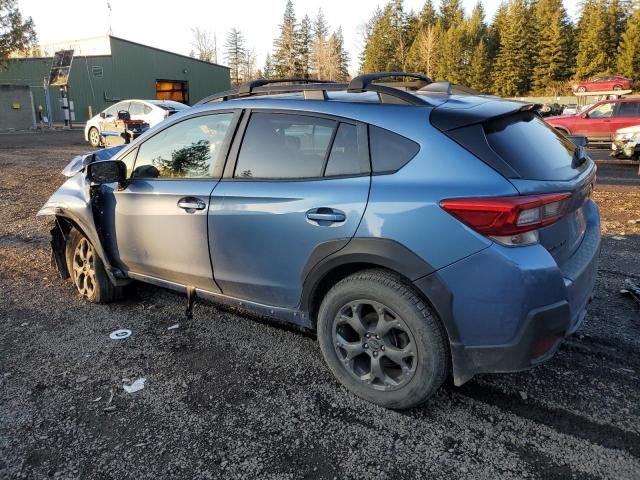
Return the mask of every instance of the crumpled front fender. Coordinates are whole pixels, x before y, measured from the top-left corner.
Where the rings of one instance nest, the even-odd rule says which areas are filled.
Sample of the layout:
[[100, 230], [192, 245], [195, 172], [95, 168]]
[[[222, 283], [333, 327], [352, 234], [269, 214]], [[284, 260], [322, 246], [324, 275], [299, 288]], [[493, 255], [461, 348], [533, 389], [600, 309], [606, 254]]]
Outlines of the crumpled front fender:
[[[107, 274], [116, 286], [126, 284], [126, 276], [117, 268], [113, 266], [104, 249], [99, 232], [99, 229], [95, 222], [91, 200], [91, 188], [97, 188], [91, 186], [82, 173], [77, 173], [70, 178], [55, 192], [38, 212], [36, 216], [45, 216], [50, 215], [55, 216], [62, 234], [66, 237], [68, 230], [59, 222], [66, 221], [80, 230], [88, 238], [95, 248], [96, 252], [103, 262]], [[64, 258], [64, 243], [54, 235], [52, 239], [52, 249], [55, 258]], [[62, 275], [66, 276], [64, 270], [58, 265]]]

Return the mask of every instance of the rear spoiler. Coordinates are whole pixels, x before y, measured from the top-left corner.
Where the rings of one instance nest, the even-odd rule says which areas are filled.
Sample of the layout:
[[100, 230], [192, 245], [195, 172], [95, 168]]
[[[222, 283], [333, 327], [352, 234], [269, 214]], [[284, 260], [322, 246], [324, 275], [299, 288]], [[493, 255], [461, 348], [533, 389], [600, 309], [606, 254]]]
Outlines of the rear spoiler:
[[434, 109], [431, 114], [430, 119], [432, 125], [442, 131], [445, 132], [468, 126], [485, 122], [488, 120], [494, 120], [521, 112], [536, 111], [540, 109], [542, 105], [509, 100], [505, 100], [488, 97], [464, 97], [459, 99], [452, 99]]

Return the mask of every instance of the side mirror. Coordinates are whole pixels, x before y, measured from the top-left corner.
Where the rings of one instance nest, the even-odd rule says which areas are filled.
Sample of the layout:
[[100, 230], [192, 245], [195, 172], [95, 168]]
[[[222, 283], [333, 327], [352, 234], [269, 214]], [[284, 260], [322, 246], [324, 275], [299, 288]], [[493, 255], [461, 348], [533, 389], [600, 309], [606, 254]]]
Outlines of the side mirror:
[[106, 113], [104, 112], [100, 112], [99, 116], [104, 119], [105, 117], [106, 119]]
[[582, 118], [589, 118], [588, 112], [583, 112], [585, 113], [581, 113], [580, 116]]
[[100, 185], [117, 182], [121, 187], [126, 181], [126, 176], [127, 168], [125, 163], [119, 160], [108, 160], [89, 163], [86, 167], [86, 177], [91, 183]]

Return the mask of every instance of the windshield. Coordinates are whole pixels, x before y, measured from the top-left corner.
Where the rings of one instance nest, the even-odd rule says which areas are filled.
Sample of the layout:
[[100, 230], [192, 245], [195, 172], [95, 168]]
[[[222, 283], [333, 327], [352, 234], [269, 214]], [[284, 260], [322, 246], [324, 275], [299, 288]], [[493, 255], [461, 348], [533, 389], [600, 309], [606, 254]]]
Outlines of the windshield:
[[614, 105], [613, 103], [606, 103], [597, 106], [588, 112], [588, 118], [608, 118], [613, 115]]

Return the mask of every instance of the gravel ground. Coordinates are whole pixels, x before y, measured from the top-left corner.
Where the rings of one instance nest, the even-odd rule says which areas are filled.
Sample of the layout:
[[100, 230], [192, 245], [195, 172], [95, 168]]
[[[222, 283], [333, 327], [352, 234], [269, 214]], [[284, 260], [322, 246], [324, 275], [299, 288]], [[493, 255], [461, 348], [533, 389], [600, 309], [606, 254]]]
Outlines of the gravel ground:
[[[461, 388], [446, 385], [424, 407], [407, 412], [389, 411], [363, 402], [340, 387], [325, 366], [313, 337], [208, 304], [197, 304], [192, 321], [184, 320], [185, 298], [162, 289], [139, 284], [133, 286], [126, 301], [100, 306], [87, 304], [49, 267], [48, 222], [34, 214], [63, 180], [59, 172], [72, 156], [87, 149], [78, 131], [47, 134], [0, 135], [0, 209], [3, 215], [0, 231], [0, 478], [99, 478], [110, 479], [205, 478], [487, 478], [640, 478], [640, 306], [618, 293], [626, 277], [640, 282], [640, 186], [634, 166], [601, 164], [596, 197], [602, 211], [604, 236], [597, 295], [581, 333], [569, 339], [551, 361], [533, 370], [519, 374], [478, 376]], [[147, 378], [143, 391], [127, 394], [121, 385], [140, 377]], [[123, 341], [110, 341], [109, 332], [129, 327], [134, 335]]]

